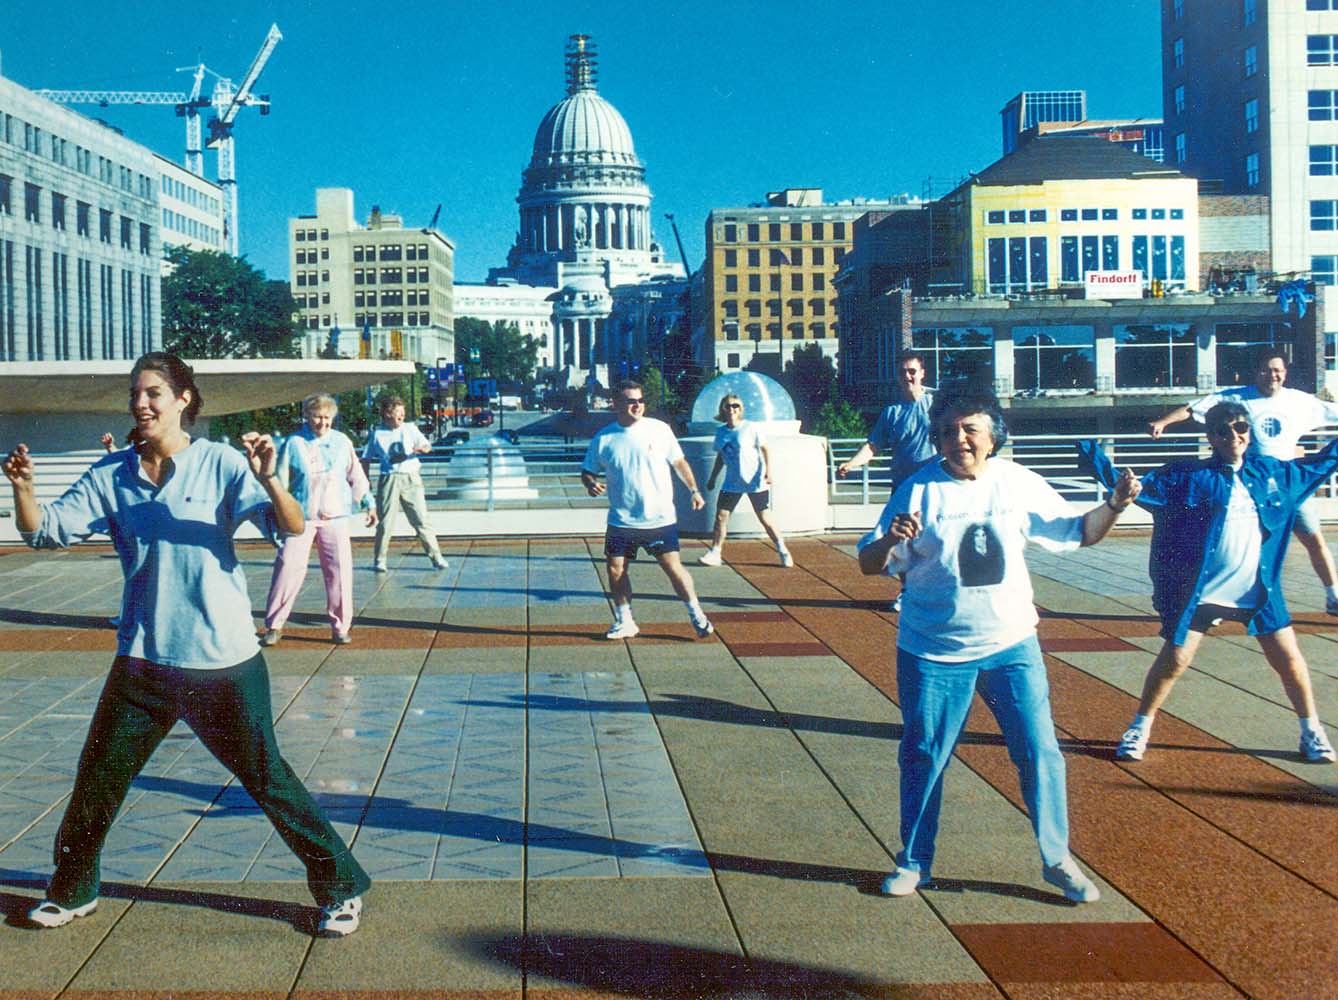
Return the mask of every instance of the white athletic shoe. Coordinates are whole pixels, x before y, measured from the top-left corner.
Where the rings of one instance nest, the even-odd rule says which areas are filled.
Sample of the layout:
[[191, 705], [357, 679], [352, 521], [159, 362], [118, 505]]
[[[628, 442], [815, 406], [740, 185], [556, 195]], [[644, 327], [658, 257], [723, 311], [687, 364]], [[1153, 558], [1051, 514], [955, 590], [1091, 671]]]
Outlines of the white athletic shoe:
[[359, 927], [362, 902], [361, 897], [354, 897], [339, 903], [328, 905], [322, 908], [320, 921], [317, 926], [318, 933], [325, 937], [344, 937], [356, 931]]
[[620, 620], [616, 620], [604, 635], [607, 640], [629, 639], [639, 635], [639, 628], [631, 617]]
[[707, 566], [718, 566], [722, 565], [722, 554], [720, 549], [710, 548], [697, 559], [698, 563]]
[[96, 909], [98, 901], [94, 900], [79, 907], [66, 908], [49, 900], [44, 900], [28, 914], [29, 922], [46, 929], [58, 928], [65, 925], [77, 918], [91, 914]]

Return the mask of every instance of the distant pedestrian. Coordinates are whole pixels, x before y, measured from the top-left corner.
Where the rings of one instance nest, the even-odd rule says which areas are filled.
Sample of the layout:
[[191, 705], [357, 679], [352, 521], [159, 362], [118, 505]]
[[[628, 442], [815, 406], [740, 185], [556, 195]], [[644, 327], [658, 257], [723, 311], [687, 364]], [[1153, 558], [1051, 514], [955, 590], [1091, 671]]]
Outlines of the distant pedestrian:
[[276, 450], [268, 435], [243, 434], [243, 452], [187, 434], [203, 402], [191, 368], [173, 355], [153, 352], [140, 358], [131, 370], [129, 399], [136, 446], [103, 456], [55, 502], [40, 506], [35, 499], [33, 460], [23, 443], [10, 452], [2, 467], [13, 488], [16, 525], [27, 544], [37, 549], [62, 548], [101, 532], [110, 535], [125, 574], [117, 653], [96, 707], [55, 844], [55, 869], [43, 901], [28, 914], [32, 924], [49, 929], [94, 912], [100, 891], [100, 856], [106, 835], [134, 779], [178, 721], [185, 721], [208, 750], [233, 773], [305, 867], [309, 889], [322, 909], [317, 929], [323, 934], [342, 936], [356, 931], [369, 878], [281, 754], [274, 735], [269, 675], [256, 641], [243, 566], [234, 551], [233, 534], [247, 520], [270, 538], [304, 531], [302, 510], [276, 474]]
[[349, 644], [353, 612], [353, 562], [349, 523], [355, 509], [363, 513], [367, 527], [375, 525], [378, 517], [372, 508], [369, 483], [350, 438], [332, 427], [338, 412], [337, 401], [328, 394], [314, 394], [303, 401], [304, 427], [284, 441], [277, 461], [280, 476], [304, 509], [306, 527], [302, 533], [285, 537], [275, 562], [266, 608], [264, 646], [277, 645], [307, 573], [311, 546], [315, 542], [325, 587], [333, 643]]
[[[1181, 406], [1148, 425], [1149, 434], [1155, 439], [1170, 425], [1191, 418], [1203, 425], [1209, 411], [1220, 402], [1233, 401], [1244, 405], [1251, 427], [1249, 451], [1284, 461], [1295, 459], [1302, 453], [1299, 444], [1300, 437], [1323, 425], [1338, 423], [1338, 404], [1323, 401], [1308, 393], [1285, 387], [1288, 370], [1286, 357], [1273, 348], [1267, 348], [1258, 356], [1253, 384], [1225, 390]], [[1311, 499], [1299, 507], [1292, 530], [1307, 552], [1314, 571], [1325, 590], [1326, 613], [1338, 617], [1338, 570], [1324, 537], [1316, 503]]]
[[[662, 421], [644, 416], [644, 394], [641, 384], [628, 381], [615, 385], [612, 396], [617, 419], [594, 435], [582, 463], [581, 481], [590, 496], [609, 496], [609, 513], [604, 549], [615, 618], [605, 637], [610, 640], [632, 638], [640, 632], [631, 611], [632, 590], [627, 566], [640, 547], [655, 558], [686, 607], [698, 638], [709, 636], [715, 630], [698, 602], [691, 576], [682, 565], [670, 470], [690, 489], [693, 511], [706, 506], [692, 471], [670, 427]], [[604, 473], [607, 486], [597, 478]]]
[[725, 425], [716, 430], [714, 441], [716, 460], [707, 481], [708, 491], [713, 489], [722, 469], [726, 475], [718, 499], [711, 546], [697, 561], [703, 565], [718, 566], [722, 564], [722, 551], [729, 519], [742, 497], [747, 495], [757, 519], [775, 546], [781, 566], [793, 567], [794, 561], [771, 515], [771, 491], [772, 483], [770, 454], [765, 437], [755, 424], [744, 420], [744, 404], [738, 395], [726, 395], [720, 402], [717, 419]]
[[[1149, 561], [1154, 606], [1161, 618], [1163, 644], [1145, 678], [1137, 713], [1117, 746], [1116, 759], [1137, 761], [1145, 757], [1155, 717], [1179, 677], [1190, 668], [1204, 635], [1223, 620], [1244, 622], [1280, 679], [1300, 725], [1299, 754], [1309, 762], [1333, 761], [1336, 756], [1318, 716], [1309, 670], [1291, 624], [1279, 580], [1291, 527], [1304, 500], [1338, 468], [1338, 440], [1313, 455], [1282, 461], [1250, 448], [1254, 427], [1246, 404], [1232, 399], [1213, 406], [1204, 416], [1211, 457], [1170, 463], [1144, 475], [1137, 503], [1153, 515], [1153, 531]], [[1114, 471], [1095, 441], [1079, 445], [1098, 480], [1108, 484]]]
[[[903, 351], [896, 358], [898, 399], [882, 411], [866, 441], [849, 460], [837, 467], [837, 478], [845, 478], [849, 473], [862, 467], [874, 457], [884, 453], [891, 454], [889, 495], [895, 492], [902, 481], [935, 456], [929, 415], [935, 394], [923, 384], [926, 371], [923, 355], [913, 351]], [[900, 611], [902, 598], [899, 594], [890, 608], [894, 611]], [[899, 574], [904, 589], [905, 575]]]
[[416, 426], [405, 421], [405, 403], [399, 396], [386, 396], [380, 402], [381, 426], [371, 431], [364, 452], [364, 459], [379, 461], [379, 478], [377, 486], [377, 523], [374, 544], [374, 571], [381, 574], [388, 571], [387, 559], [396, 517], [396, 508], [401, 506], [423, 549], [436, 569], [447, 569], [448, 562], [441, 554], [435, 534], [431, 531], [418, 455], [432, 452], [431, 444]]

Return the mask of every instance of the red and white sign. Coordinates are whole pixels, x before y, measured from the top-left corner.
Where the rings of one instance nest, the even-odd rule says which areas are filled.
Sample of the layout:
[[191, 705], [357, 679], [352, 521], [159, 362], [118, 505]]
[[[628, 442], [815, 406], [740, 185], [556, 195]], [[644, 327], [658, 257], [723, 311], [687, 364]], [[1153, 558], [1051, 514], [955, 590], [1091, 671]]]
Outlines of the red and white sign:
[[1133, 299], [1142, 298], [1144, 293], [1144, 278], [1141, 269], [1127, 271], [1089, 271], [1085, 273], [1086, 299]]

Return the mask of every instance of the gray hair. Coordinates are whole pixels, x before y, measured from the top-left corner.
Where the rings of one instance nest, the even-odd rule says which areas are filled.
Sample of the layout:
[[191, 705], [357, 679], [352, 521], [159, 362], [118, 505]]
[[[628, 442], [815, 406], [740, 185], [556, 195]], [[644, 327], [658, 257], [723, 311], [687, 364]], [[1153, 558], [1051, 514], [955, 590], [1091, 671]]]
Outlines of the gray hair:
[[338, 414], [338, 405], [333, 396], [325, 393], [316, 393], [305, 398], [302, 403], [302, 416], [307, 417], [318, 411], [327, 409], [332, 410], [334, 414]]

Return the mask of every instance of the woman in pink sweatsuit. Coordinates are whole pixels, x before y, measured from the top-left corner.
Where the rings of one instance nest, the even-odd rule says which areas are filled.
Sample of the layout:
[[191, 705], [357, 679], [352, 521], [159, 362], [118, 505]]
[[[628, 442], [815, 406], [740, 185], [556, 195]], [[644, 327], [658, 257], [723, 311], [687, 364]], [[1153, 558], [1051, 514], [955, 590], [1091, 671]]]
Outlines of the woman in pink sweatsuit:
[[370, 496], [368, 480], [349, 437], [332, 429], [337, 410], [335, 399], [325, 394], [315, 394], [302, 402], [306, 426], [283, 442], [278, 465], [279, 473], [303, 507], [307, 526], [302, 534], [286, 537], [275, 562], [267, 603], [263, 646], [277, 645], [306, 575], [311, 545], [315, 540], [327, 594], [327, 606], [334, 644], [349, 644], [353, 613], [352, 584], [353, 568], [349, 521], [355, 506], [364, 513], [367, 527], [375, 525], [377, 518]]

